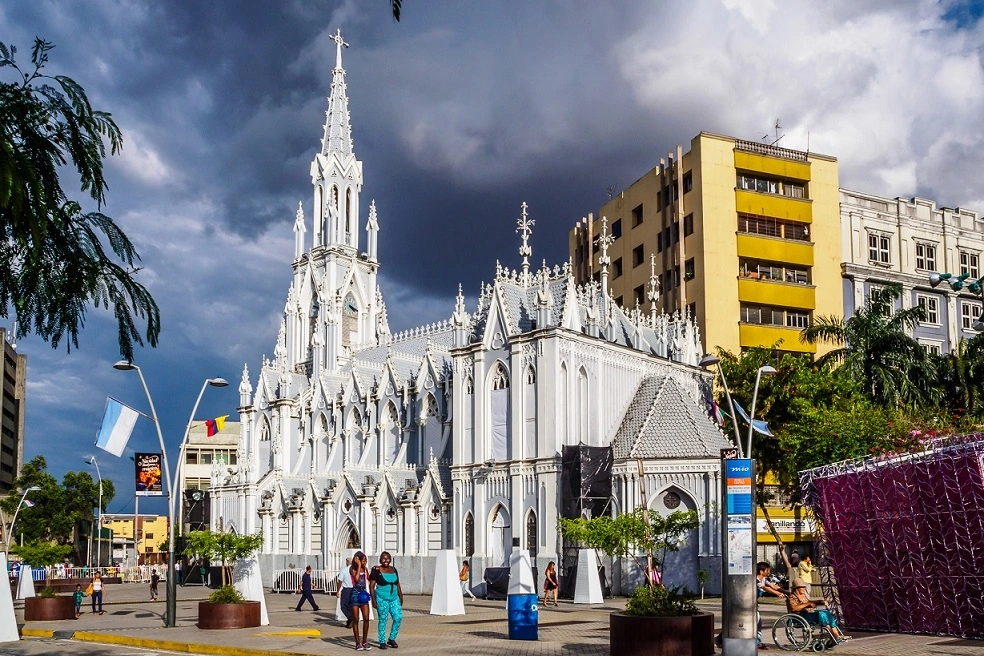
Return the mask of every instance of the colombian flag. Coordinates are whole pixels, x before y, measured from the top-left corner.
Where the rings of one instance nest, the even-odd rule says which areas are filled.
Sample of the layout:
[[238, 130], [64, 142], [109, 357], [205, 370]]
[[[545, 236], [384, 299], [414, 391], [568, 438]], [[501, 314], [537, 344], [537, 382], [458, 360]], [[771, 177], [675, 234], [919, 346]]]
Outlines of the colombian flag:
[[224, 429], [225, 423], [229, 415], [225, 415], [212, 419], [206, 420], [205, 423], [208, 437], [212, 437]]

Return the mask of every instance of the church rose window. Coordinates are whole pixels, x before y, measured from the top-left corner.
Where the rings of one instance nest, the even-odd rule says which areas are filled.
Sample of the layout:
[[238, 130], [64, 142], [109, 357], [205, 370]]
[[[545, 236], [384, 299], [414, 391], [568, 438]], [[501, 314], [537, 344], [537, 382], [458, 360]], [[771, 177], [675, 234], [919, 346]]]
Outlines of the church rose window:
[[681, 499], [679, 495], [675, 492], [670, 491], [665, 494], [663, 498], [664, 506], [668, 509], [673, 510], [679, 507], [681, 503]]

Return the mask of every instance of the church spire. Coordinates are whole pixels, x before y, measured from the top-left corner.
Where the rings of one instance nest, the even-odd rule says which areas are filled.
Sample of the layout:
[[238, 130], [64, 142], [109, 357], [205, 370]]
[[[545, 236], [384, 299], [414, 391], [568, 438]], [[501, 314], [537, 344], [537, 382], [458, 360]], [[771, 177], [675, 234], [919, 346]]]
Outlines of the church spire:
[[353, 154], [353, 147], [346, 90], [345, 71], [342, 65], [342, 48], [350, 46], [342, 38], [339, 31], [329, 37], [336, 45], [336, 62], [334, 67], [322, 142], [321, 154], [326, 155], [333, 152], [338, 154], [340, 158]]

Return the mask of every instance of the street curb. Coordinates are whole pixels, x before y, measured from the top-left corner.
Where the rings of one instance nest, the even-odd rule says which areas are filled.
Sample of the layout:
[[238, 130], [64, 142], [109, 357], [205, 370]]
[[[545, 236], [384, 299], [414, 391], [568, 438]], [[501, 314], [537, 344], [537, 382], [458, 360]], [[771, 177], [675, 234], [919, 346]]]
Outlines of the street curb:
[[50, 629], [40, 629], [22, 628], [21, 633], [22, 637], [29, 637], [50, 638], [54, 637], [55, 631]]
[[278, 636], [301, 637], [321, 638], [321, 633], [319, 629], [296, 629], [292, 630], [286, 629], [285, 630], [256, 633], [255, 636], [274, 637]]
[[231, 646], [205, 644], [185, 643], [174, 641], [135, 637], [126, 635], [101, 633], [88, 631], [77, 631], [71, 636], [71, 640], [147, 648], [185, 653], [193, 653], [217, 656], [311, 656], [303, 653], [235, 647]]

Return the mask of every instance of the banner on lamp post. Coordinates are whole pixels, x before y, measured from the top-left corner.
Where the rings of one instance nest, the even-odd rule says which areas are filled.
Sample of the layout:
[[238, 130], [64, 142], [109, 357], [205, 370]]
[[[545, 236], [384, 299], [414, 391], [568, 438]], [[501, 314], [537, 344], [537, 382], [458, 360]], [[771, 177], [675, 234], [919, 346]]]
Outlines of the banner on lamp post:
[[162, 453], [137, 453], [134, 458], [135, 464], [135, 495], [140, 496], [163, 496], [162, 473]]

